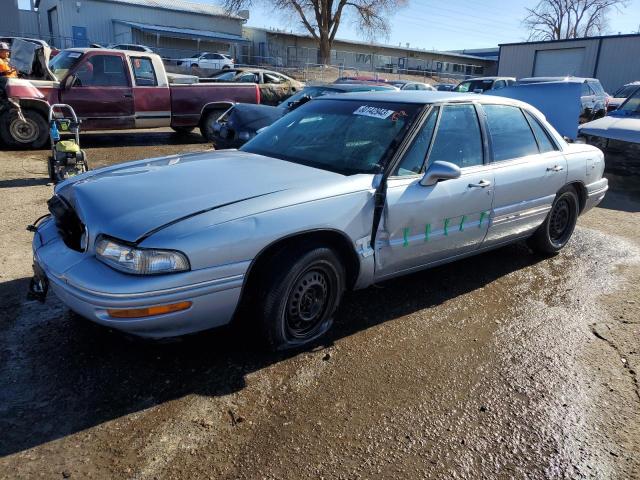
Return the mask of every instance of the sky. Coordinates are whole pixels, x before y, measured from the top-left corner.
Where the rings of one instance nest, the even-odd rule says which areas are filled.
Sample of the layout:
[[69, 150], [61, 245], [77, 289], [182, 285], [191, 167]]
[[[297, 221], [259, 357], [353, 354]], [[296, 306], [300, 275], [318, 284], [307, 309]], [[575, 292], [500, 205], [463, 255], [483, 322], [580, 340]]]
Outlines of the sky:
[[[411, 47], [439, 50], [454, 50], [476, 48], [494, 47], [501, 43], [526, 41], [527, 33], [520, 23], [525, 14], [525, 8], [534, 6], [538, 0], [459, 0], [448, 2], [429, 0], [408, 0], [408, 6], [398, 11], [391, 19], [391, 33], [389, 38], [380, 37], [375, 41], [396, 45], [409, 43]], [[634, 33], [640, 31], [640, 0], [631, 0], [629, 6], [620, 14], [612, 12], [610, 16], [610, 33]], [[252, 7], [247, 25], [257, 27], [272, 27], [299, 32], [304, 31], [296, 26], [295, 18], [291, 20], [273, 13], [271, 9]], [[344, 39], [364, 40], [348, 21], [342, 25], [337, 36]], [[205, 0], [210, 3], [219, 4], [219, 0]]]

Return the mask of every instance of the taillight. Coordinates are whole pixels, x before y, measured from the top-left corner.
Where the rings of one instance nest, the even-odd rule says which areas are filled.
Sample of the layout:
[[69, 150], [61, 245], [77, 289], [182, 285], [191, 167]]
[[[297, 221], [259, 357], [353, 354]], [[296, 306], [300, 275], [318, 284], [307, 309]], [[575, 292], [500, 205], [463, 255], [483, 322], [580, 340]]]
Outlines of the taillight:
[[256, 91], [256, 103], [259, 104], [261, 103], [261, 94], [260, 89], [258, 85], [258, 84], [255, 85]]

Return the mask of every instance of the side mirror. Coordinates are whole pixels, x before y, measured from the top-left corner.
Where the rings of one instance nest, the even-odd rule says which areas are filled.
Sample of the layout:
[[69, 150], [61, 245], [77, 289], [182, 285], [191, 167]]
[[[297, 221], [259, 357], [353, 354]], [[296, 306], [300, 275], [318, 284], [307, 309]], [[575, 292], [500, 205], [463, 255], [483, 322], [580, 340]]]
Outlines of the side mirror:
[[75, 83], [77, 79], [78, 78], [74, 75], [68, 75], [65, 79], [63, 85], [63, 89], [65, 90], [69, 90]]
[[421, 186], [430, 186], [434, 185], [439, 181], [459, 178], [461, 175], [461, 168], [451, 162], [441, 161], [434, 161], [428, 168], [420, 182]]

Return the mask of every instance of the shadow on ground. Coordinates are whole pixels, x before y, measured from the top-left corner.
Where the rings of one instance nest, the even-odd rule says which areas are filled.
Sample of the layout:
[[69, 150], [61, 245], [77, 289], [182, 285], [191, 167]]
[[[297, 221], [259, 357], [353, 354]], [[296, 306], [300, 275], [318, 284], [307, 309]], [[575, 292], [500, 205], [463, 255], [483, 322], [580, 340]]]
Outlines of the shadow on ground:
[[[192, 336], [173, 343], [163, 344], [133, 340], [74, 316], [64, 309], [53, 296], [44, 305], [34, 302], [24, 302], [28, 279], [0, 283], [0, 298], [3, 314], [0, 318], [0, 430], [0, 456], [15, 453], [189, 394], [218, 396], [237, 391], [245, 386], [245, 375], [295, 355], [268, 353], [262, 348], [249, 318], [244, 318], [231, 327]], [[332, 334], [325, 344], [420, 310], [438, 305], [452, 298], [481, 288], [506, 274], [534, 264], [543, 259], [531, 254], [524, 245], [517, 244], [475, 257], [387, 282], [346, 296]]]

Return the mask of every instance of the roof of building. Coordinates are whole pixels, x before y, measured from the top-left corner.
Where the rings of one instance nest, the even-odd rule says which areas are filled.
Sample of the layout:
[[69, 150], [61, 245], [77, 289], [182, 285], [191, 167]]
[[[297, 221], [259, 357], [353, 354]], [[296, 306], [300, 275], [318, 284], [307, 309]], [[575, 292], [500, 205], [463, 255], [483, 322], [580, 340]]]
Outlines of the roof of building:
[[[493, 61], [487, 58], [464, 54], [449, 52], [407, 47], [400, 45], [383, 44], [381, 43], [335, 38], [334, 42], [390, 49], [400, 50], [408, 52], [425, 53], [461, 58], [488, 61]], [[313, 37], [307, 34], [300, 34], [289, 31], [257, 27], [249, 27], [245, 26], [244, 28], [258, 31], [262, 31], [276, 35], [285, 35], [312, 39]]]
[[623, 38], [630, 38], [635, 37], [640, 39], [640, 34], [635, 33], [633, 34], [626, 34], [610, 35], [587, 37], [573, 38], [569, 39], [551, 40], [547, 40], [531, 41], [523, 42], [507, 43], [499, 44], [500, 47], [505, 46], [512, 46], [534, 44], [540, 44], [561, 43], [565, 42], [586, 41], [598, 40], [602, 39]]
[[153, 25], [120, 20], [114, 20], [114, 22], [130, 26], [134, 28], [142, 31], [151, 33], [170, 34], [170, 36], [177, 38], [194, 38], [209, 39], [227, 41], [238, 43], [248, 43], [249, 41], [241, 36], [232, 34], [218, 32], [193, 29], [186, 28], [170, 27], [158, 25]]
[[[97, 0], [104, 2], [126, 4], [158, 9], [194, 13], [213, 16], [234, 18], [235, 19], [242, 19], [242, 17], [228, 13], [222, 8], [215, 5], [204, 3], [196, 3], [183, 0]], [[40, 0], [36, 0], [35, 6], [39, 7]]]

